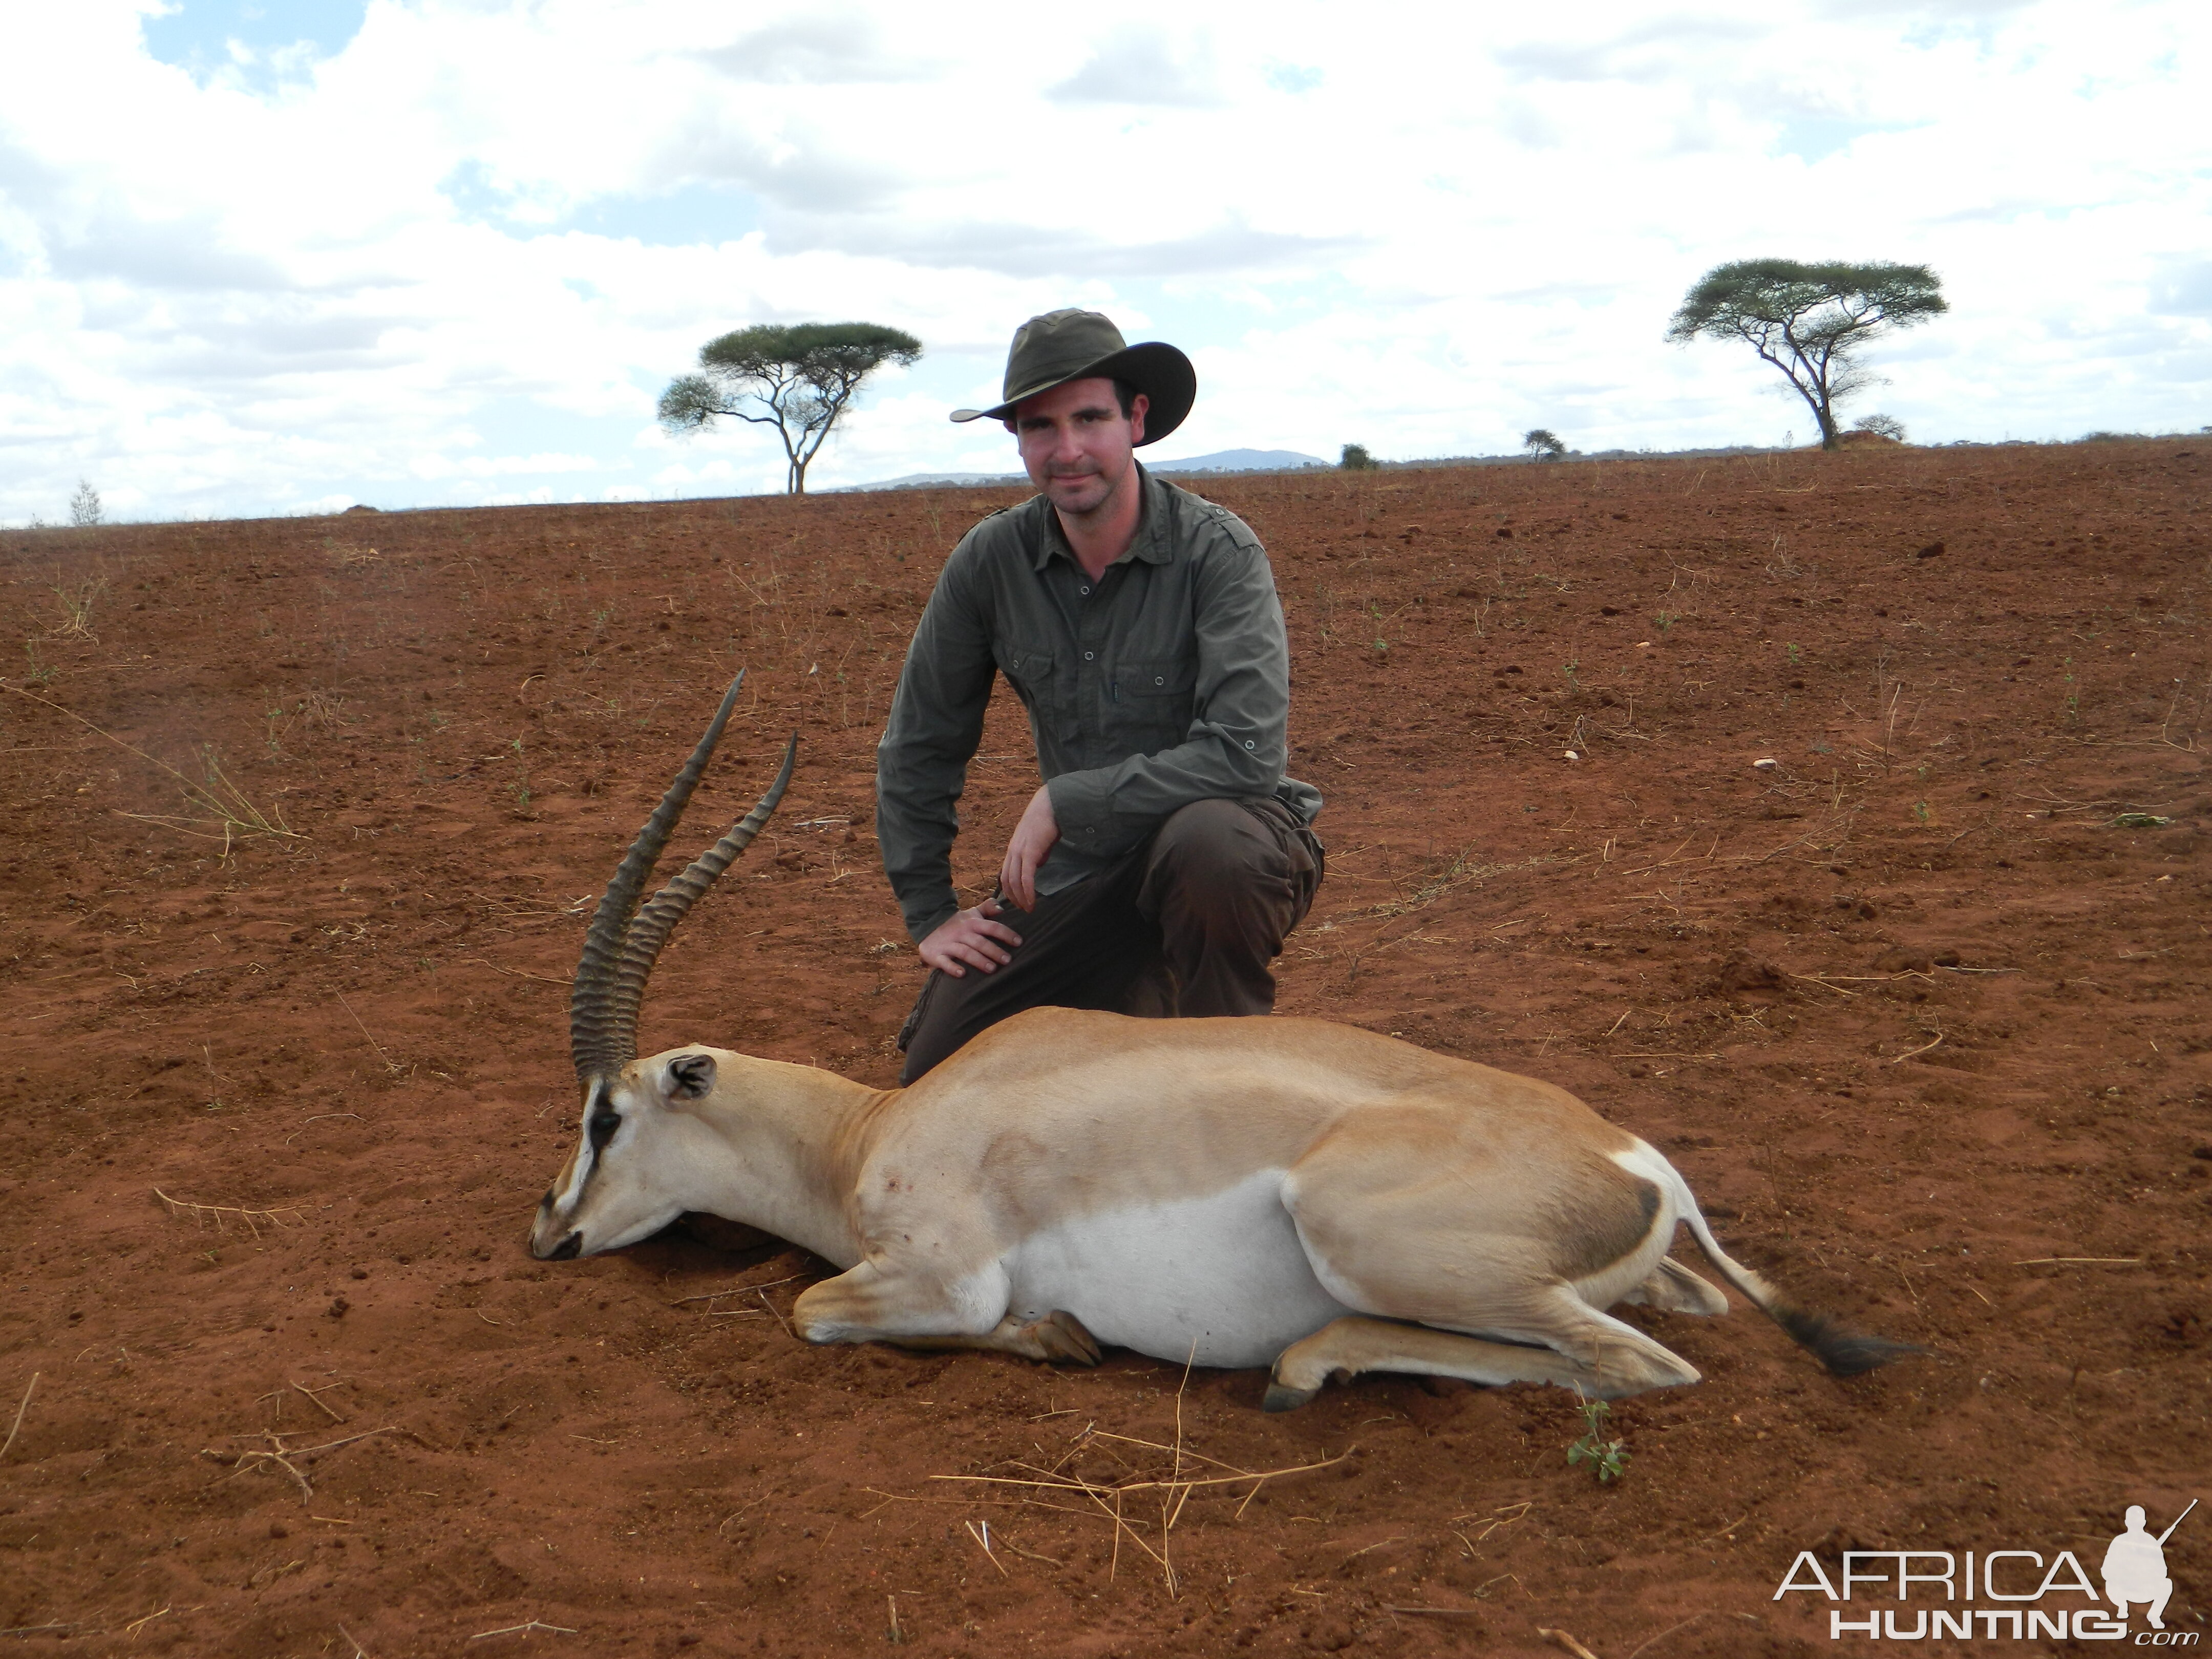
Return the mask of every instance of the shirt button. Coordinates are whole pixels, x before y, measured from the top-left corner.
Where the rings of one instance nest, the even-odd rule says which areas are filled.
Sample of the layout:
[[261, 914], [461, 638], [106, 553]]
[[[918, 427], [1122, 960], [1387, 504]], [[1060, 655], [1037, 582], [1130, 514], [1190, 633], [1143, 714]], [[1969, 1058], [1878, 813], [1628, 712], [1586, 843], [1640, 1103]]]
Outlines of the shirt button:
[[1244, 745], [1248, 750], [1255, 749], [1255, 743], [1252, 740], [1246, 740]]
[[1079, 588], [1079, 594], [1086, 596], [1092, 591], [1089, 586], [1083, 586]]
[[1164, 677], [1155, 677], [1155, 685], [1163, 685], [1164, 683]]
[[1093, 660], [1095, 653], [1091, 652], [1086, 651], [1084, 654], [1084, 659], [1086, 661]]

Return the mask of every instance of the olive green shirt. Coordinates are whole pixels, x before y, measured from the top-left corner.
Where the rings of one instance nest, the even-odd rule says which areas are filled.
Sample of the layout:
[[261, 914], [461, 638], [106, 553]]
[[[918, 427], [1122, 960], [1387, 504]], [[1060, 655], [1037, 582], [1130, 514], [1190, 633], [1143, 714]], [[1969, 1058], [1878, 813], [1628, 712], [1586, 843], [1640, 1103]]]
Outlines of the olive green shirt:
[[1276, 797], [1310, 823], [1323, 803], [1317, 790], [1285, 775], [1290, 672], [1285, 625], [1269, 563], [1258, 538], [1232, 513], [1142, 471], [1143, 512], [1131, 548], [1094, 583], [1076, 557], [1046, 496], [992, 514], [970, 530], [950, 556], [915, 634], [878, 751], [877, 831], [884, 866], [911, 935], [918, 943], [959, 909], [949, 864], [968, 763], [977, 749], [995, 675], [1002, 672], [1025, 707], [1060, 837], [1037, 874], [1039, 892], [1062, 891], [1139, 845], [1174, 811], [1199, 799]]

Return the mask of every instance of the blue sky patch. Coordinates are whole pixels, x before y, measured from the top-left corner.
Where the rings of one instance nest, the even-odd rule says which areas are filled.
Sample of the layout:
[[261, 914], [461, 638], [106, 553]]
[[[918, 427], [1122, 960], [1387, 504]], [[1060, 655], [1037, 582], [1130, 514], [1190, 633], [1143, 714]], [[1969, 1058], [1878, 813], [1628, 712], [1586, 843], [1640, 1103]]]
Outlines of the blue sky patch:
[[[234, 65], [254, 91], [270, 90], [290, 71], [295, 75], [308, 63], [337, 55], [359, 32], [366, 17], [367, 0], [188, 0], [163, 16], [145, 18], [142, 27], [148, 52], [156, 61], [182, 68], [203, 82], [217, 71]], [[232, 49], [234, 41], [246, 50], [250, 62], [240, 64]]]

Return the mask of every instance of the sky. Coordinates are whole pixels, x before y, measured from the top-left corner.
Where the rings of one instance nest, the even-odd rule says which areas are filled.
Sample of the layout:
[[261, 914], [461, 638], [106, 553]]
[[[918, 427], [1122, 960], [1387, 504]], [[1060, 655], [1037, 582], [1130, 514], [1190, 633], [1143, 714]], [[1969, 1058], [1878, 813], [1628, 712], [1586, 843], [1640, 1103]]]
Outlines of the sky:
[[1538, 425], [1583, 452], [1811, 441], [1809, 411], [1741, 344], [1666, 343], [1668, 318], [1705, 270], [1738, 258], [1888, 259], [1933, 267], [1953, 309], [1869, 353], [1885, 380], [1844, 411], [1893, 416], [1917, 442], [2071, 439], [2093, 430], [2195, 431], [2212, 422], [2212, 7], [2197, 1], [1734, 0], [1540, 7], [1349, 7], [1336, 0], [1071, 6], [625, 0], [72, 0], [0, 8], [0, 58], [15, 66], [0, 104], [0, 526], [63, 521], [82, 481], [112, 519], [170, 520], [435, 506], [728, 495], [781, 489], [784, 459], [773, 435], [736, 422], [681, 439], [655, 423], [656, 398], [709, 337], [758, 322], [870, 320], [915, 334], [923, 359], [871, 380], [814, 466], [816, 489], [925, 471], [1013, 471], [1012, 441], [995, 424], [951, 425], [950, 408], [995, 401], [1010, 334], [1030, 314], [1081, 304], [1190, 353], [1200, 382], [1193, 416], [1146, 455], [1165, 461], [1243, 446], [1333, 458], [1351, 441], [1386, 459], [1510, 453]]

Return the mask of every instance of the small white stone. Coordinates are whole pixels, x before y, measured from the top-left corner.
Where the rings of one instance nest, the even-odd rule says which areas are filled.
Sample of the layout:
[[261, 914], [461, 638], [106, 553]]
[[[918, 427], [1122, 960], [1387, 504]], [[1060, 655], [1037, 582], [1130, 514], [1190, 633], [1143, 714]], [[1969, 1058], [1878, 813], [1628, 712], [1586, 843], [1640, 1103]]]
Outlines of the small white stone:
[[1565, 759], [1571, 762], [1577, 761], [1579, 757], [1577, 751], [1571, 750], [1566, 750], [1564, 756]]
[[1754, 769], [1763, 771], [1771, 771], [1777, 769], [1778, 763], [1775, 759], [1769, 757], [1763, 757], [1753, 762]]

